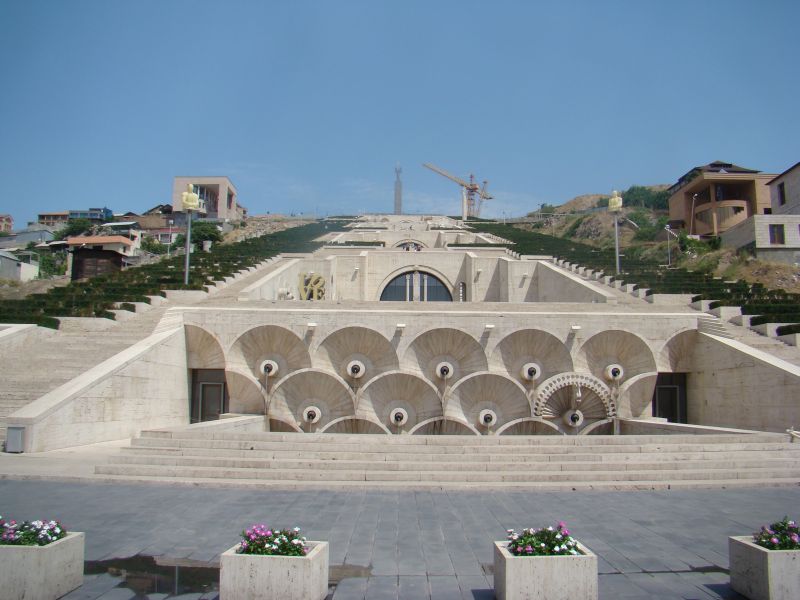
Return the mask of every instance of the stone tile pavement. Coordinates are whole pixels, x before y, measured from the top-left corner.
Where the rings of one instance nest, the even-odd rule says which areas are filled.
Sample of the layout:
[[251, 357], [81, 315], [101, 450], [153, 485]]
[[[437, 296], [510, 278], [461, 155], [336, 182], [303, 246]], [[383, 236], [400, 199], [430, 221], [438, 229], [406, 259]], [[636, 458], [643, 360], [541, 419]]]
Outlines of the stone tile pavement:
[[[740, 598], [728, 586], [727, 536], [748, 533], [785, 515], [800, 517], [800, 487], [640, 492], [592, 492], [538, 493], [491, 491], [276, 491], [189, 487], [149, 484], [100, 484], [2, 480], [0, 484], [0, 513], [18, 519], [59, 518], [68, 529], [86, 531], [86, 560], [97, 560], [144, 555], [214, 562], [220, 553], [237, 542], [239, 530], [257, 521], [279, 526], [301, 526], [310, 539], [329, 540], [333, 581], [340, 579], [332, 590], [332, 600], [379, 599], [485, 600], [492, 598], [492, 540], [503, 539], [506, 529], [546, 525], [563, 519], [576, 536], [599, 555], [600, 596], [603, 600]], [[86, 576], [84, 586], [67, 597], [71, 600], [126, 600], [135, 596], [109, 574]], [[212, 599], [217, 594], [185, 594], [181, 599]]]

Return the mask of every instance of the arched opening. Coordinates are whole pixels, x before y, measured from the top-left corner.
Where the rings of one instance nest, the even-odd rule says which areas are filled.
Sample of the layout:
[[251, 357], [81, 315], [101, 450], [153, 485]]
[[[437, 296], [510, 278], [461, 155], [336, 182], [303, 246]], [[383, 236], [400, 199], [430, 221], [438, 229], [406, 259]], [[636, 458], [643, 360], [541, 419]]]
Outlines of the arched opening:
[[437, 277], [427, 272], [415, 270], [403, 273], [392, 279], [385, 287], [380, 297], [380, 301], [452, 301], [452, 295], [446, 284]]

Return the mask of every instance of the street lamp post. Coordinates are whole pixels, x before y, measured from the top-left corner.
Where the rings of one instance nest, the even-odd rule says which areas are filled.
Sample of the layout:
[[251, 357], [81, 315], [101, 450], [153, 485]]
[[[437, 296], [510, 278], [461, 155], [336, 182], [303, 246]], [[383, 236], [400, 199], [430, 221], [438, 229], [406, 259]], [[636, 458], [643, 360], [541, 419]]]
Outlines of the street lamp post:
[[168, 259], [171, 255], [172, 233], [172, 225], [174, 224], [174, 220], [170, 219], [168, 221], [169, 232], [168, 235], [168, 252], [167, 250]]
[[667, 233], [667, 239], [668, 261], [668, 267], [672, 266], [671, 265], [671, 258], [670, 237], [671, 233], [669, 224], [665, 224], [665, 229]]
[[185, 263], [184, 284], [188, 285], [189, 281], [191, 238], [191, 222], [192, 224], [191, 209], [199, 209], [199, 199], [198, 194], [194, 193], [192, 184], [187, 184], [187, 191], [182, 193], [182, 199], [183, 207], [186, 211], [187, 223], [187, 231], [185, 243]]
[[608, 204], [608, 210], [614, 215], [615, 237], [615, 244], [616, 274], [620, 274], [620, 263], [618, 222], [619, 218], [618, 214], [621, 210], [623, 200], [618, 191], [614, 190]]

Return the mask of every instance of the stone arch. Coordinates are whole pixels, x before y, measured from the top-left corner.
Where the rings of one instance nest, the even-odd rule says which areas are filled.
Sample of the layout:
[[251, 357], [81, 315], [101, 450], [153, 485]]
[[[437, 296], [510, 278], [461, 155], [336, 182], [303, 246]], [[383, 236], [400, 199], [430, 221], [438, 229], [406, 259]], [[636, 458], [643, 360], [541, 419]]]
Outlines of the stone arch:
[[[446, 399], [444, 414], [447, 418], [464, 422], [475, 426], [479, 421], [479, 413], [486, 408], [493, 411], [497, 414], [497, 422], [492, 425], [493, 430], [506, 423], [520, 418], [532, 416], [530, 404], [525, 390], [522, 385], [510, 378], [496, 373], [480, 372], [469, 375], [458, 382], [452, 389]], [[479, 431], [483, 431], [483, 427], [475, 427]]]
[[393, 248], [398, 248], [410, 243], [416, 244], [426, 249], [429, 248], [427, 244], [417, 239], [411, 238], [406, 238], [396, 242], [393, 246]]
[[377, 292], [374, 298], [375, 301], [379, 301], [386, 287], [396, 278], [407, 273], [416, 271], [421, 273], [425, 273], [433, 276], [441, 282], [448, 290], [452, 298], [456, 291], [453, 282], [443, 273], [438, 269], [425, 265], [410, 263], [397, 268], [390, 272], [381, 282], [377, 287]]
[[309, 406], [316, 406], [321, 410], [320, 421], [307, 429], [319, 431], [329, 423], [342, 417], [353, 417], [355, 413], [355, 406], [353, 393], [343, 379], [333, 374], [313, 369], [300, 369], [281, 379], [270, 393], [270, 398], [268, 416], [294, 424], [305, 430], [302, 414], [303, 410]]
[[361, 379], [362, 385], [371, 379], [385, 372], [399, 369], [399, 362], [395, 349], [385, 337], [376, 331], [365, 327], [357, 326], [351, 326], [339, 329], [328, 335], [319, 345], [315, 354], [315, 362], [319, 367], [329, 369], [348, 380], [347, 366], [352, 360], [357, 360], [363, 363], [366, 369], [364, 375]]
[[618, 415], [622, 418], [637, 418], [642, 416], [649, 407], [651, 407], [657, 379], [657, 373], [643, 373], [625, 381], [620, 387], [617, 403], [618, 405]]
[[532, 329], [522, 329], [505, 336], [496, 346], [491, 356], [490, 369], [505, 370], [512, 378], [530, 385], [521, 375], [522, 366], [531, 362], [536, 363], [541, 367], [543, 372], [538, 380], [540, 382], [558, 373], [573, 371], [573, 363], [568, 349], [564, 343], [552, 334], [542, 330]]
[[576, 371], [588, 371], [598, 378], [603, 380], [606, 367], [612, 364], [620, 364], [625, 372], [622, 381], [645, 372], [656, 372], [656, 364], [654, 355], [649, 345], [640, 337], [630, 332], [621, 330], [607, 330], [598, 333], [589, 338], [580, 349], [576, 361]]
[[[392, 431], [410, 431], [421, 422], [435, 418], [443, 417], [442, 403], [439, 392], [431, 382], [416, 375], [399, 371], [385, 373], [373, 379], [360, 391], [356, 415], [385, 425]], [[391, 411], [399, 407], [408, 413], [408, 422], [400, 427], [390, 424]]]
[[[537, 390], [536, 396], [533, 404], [533, 416], [552, 420], [561, 431], [567, 431], [560, 423], [561, 416], [574, 406], [584, 414], [585, 420], [585, 427], [598, 420], [617, 416], [617, 406], [611, 390], [604, 382], [593, 376], [574, 372], [555, 375], [542, 383]], [[581, 398], [578, 403], [576, 396], [577, 389], [581, 391]]]
[[264, 360], [273, 360], [279, 365], [278, 377], [281, 378], [297, 370], [311, 367], [311, 359], [305, 343], [289, 329], [274, 325], [261, 325], [253, 328], [245, 332], [234, 341], [229, 351], [229, 364], [243, 371], [249, 371], [259, 380], [263, 378], [263, 374], [259, 372], [259, 367]]
[[488, 370], [488, 363], [483, 348], [477, 340], [468, 334], [460, 330], [452, 328], [435, 328], [422, 333], [415, 338], [408, 346], [403, 357], [403, 364], [406, 368], [420, 373], [439, 387], [444, 387], [444, 381], [435, 375], [435, 369], [440, 362], [448, 362], [455, 368], [451, 377], [446, 380], [448, 387], [463, 377], [473, 373]]
[[694, 349], [699, 338], [699, 332], [695, 329], [686, 329], [677, 333], [668, 339], [658, 354], [658, 368], [659, 372], [687, 372], [692, 370], [692, 365]]
[[225, 356], [222, 346], [215, 335], [199, 326], [186, 324], [184, 330], [186, 345], [187, 368], [192, 369], [225, 369], [226, 363]]
[[226, 370], [226, 380], [229, 398], [228, 410], [232, 413], [243, 414], [265, 414], [267, 400], [263, 390], [263, 386], [255, 377], [248, 373], [243, 373], [231, 370]]

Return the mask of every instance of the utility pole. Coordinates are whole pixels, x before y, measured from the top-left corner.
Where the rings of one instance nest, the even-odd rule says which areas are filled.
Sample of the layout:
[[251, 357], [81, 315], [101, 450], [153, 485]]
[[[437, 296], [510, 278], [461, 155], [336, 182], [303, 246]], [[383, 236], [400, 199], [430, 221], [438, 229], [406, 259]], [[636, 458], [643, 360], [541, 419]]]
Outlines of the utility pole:
[[614, 190], [608, 204], [608, 210], [614, 215], [615, 237], [615, 244], [616, 274], [619, 274], [621, 270], [620, 265], [619, 240], [619, 233], [618, 229], [619, 225], [619, 213], [621, 212], [623, 200], [618, 191]]
[[402, 215], [402, 182], [400, 176], [402, 172], [402, 169], [398, 163], [395, 168], [396, 178], [394, 186], [394, 215]]

